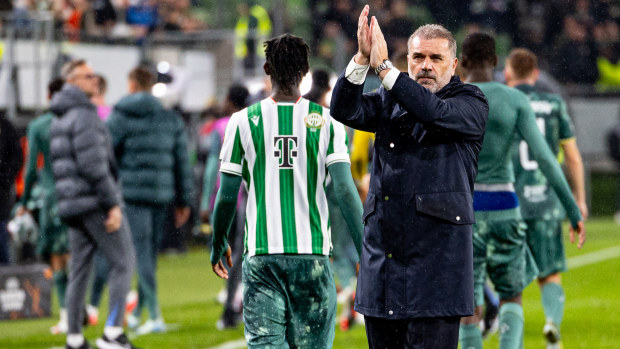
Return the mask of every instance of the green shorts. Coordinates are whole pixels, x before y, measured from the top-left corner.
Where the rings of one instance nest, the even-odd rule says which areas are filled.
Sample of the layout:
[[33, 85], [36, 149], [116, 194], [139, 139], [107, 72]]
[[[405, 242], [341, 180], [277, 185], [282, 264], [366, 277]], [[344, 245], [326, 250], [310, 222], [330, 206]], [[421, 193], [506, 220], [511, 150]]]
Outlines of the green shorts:
[[527, 229], [527, 243], [532, 253], [539, 270], [538, 278], [542, 278], [557, 273], [566, 271], [566, 261], [564, 251], [562, 232], [562, 222], [559, 220], [546, 220], [526, 219]]
[[487, 275], [493, 284], [501, 299], [509, 299], [519, 294], [538, 275], [538, 270], [526, 242], [525, 225], [521, 219], [503, 219], [497, 211], [475, 212], [476, 222], [474, 226], [473, 240], [474, 254], [474, 291], [476, 307], [484, 304], [484, 286]]
[[244, 290], [243, 299], [243, 315], [245, 326], [245, 337], [249, 348], [332, 348], [335, 333], [336, 299], [336, 291], [333, 275], [328, 257], [315, 255], [260, 255], [244, 258], [242, 269]]
[[37, 243], [37, 254], [45, 259], [48, 259], [50, 255], [60, 255], [69, 253], [68, 227], [62, 222], [57, 213], [57, 206], [55, 198], [53, 195], [49, 195], [44, 198], [42, 207], [40, 208], [39, 215], [39, 239]]

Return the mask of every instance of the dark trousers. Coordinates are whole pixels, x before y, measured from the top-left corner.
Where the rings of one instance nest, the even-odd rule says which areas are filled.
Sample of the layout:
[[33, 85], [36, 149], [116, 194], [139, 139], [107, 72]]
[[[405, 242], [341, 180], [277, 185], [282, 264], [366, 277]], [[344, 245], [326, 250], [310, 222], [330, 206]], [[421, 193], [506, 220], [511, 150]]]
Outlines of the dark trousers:
[[378, 318], [365, 316], [365, 322], [367, 337], [370, 349], [405, 349], [456, 349], [458, 345], [458, 341], [460, 317], [421, 318], [417, 319], [393, 320], [382, 318]]
[[135, 247], [138, 279], [138, 305], [132, 314], [140, 319], [144, 305], [148, 308], [149, 314], [149, 318], [154, 320], [161, 315], [157, 296], [157, 284], [156, 275], [157, 257], [163, 234], [163, 228], [166, 218], [167, 206], [152, 206], [129, 203], [126, 203], [126, 211], [133, 238], [133, 243]]
[[135, 253], [126, 217], [124, 215], [121, 228], [114, 232], [106, 232], [104, 222], [108, 214], [100, 210], [80, 216], [67, 222], [70, 227], [69, 236], [71, 256], [69, 278], [65, 297], [68, 316], [69, 334], [82, 333], [82, 325], [84, 302], [88, 281], [92, 268], [94, 254], [97, 250], [101, 251], [107, 260], [110, 268], [109, 275], [109, 314], [105, 325], [123, 327], [125, 307], [125, 298], [130, 288], [135, 264]]

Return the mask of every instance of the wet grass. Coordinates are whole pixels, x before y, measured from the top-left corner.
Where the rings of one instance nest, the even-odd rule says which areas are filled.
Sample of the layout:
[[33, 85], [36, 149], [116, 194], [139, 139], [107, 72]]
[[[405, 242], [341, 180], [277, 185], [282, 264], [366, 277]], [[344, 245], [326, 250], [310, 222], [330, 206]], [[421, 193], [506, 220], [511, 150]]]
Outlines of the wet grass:
[[[225, 284], [211, 272], [207, 251], [203, 249], [195, 249], [184, 255], [164, 255], [160, 257], [158, 273], [162, 311], [167, 322], [174, 326], [173, 330], [163, 334], [155, 334], [134, 338], [134, 344], [143, 348], [208, 348], [218, 346], [224, 343], [244, 339], [242, 326], [235, 330], [218, 331], [214, 325], [221, 312], [221, 305], [215, 301], [216, 294]], [[573, 269], [563, 276], [567, 299], [565, 318], [562, 326], [565, 349], [578, 348], [617, 348], [620, 340], [620, 318], [618, 314], [620, 307], [620, 258], [614, 258]], [[49, 335], [49, 328], [57, 319], [57, 305], [54, 300], [54, 314], [52, 318], [9, 322], [0, 322], [0, 348], [41, 348], [64, 347], [64, 336]], [[566, 240], [566, 251], [569, 258], [620, 245], [620, 228], [609, 218], [598, 218], [589, 221], [587, 227], [589, 239], [583, 250], [579, 250]], [[542, 333], [544, 320], [538, 287], [533, 283], [524, 291], [525, 331], [525, 348], [545, 348]], [[351, 349], [367, 347], [364, 329], [359, 325], [346, 332], [337, 329], [333, 348]], [[102, 331], [103, 324], [87, 329], [85, 334], [92, 344]], [[496, 335], [485, 341], [485, 348], [499, 348]]]

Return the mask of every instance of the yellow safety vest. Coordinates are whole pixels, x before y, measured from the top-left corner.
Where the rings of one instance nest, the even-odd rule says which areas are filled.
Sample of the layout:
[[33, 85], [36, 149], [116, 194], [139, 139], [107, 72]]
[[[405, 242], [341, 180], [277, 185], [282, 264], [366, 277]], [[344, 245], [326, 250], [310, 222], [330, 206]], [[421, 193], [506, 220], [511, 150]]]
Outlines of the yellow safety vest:
[[272, 27], [272, 23], [266, 10], [261, 6], [255, 5], [250, 8], [250, 15], [239, 18], [235, 28], [236, 39], [235, 50], [235, 54], [237, 58], [244, 58], [248, 55], [246, 41], [250, 29], [249, 27], [250, 17], [251, 16], [257, 18], [256, 39], [258, 42], [256, 52], [257, 56], [264, 57], [264, 49], [262, 46], [262, 42], [268, 39], [271, 33]]

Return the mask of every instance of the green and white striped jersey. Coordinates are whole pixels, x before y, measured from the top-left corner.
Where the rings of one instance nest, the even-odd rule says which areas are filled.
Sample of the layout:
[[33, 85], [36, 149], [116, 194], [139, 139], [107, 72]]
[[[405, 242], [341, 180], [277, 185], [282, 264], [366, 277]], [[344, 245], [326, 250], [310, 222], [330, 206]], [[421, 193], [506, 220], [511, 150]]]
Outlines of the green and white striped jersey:
[[336, 162], [350, 162], [344, 126], [330, 117], [328, 109], [300, 97], [295, 103], [276, 103], [273, 99], [268, 98], [232, 115], [228, 124], [220, 156], [222, 172], [242, 176], [248, 192], [245, 229], [245, 249], [248, 256], [264, 254], [308, 254], [329, 255], [331, 247], [327, 201], [324, 190], [327, 166]]

